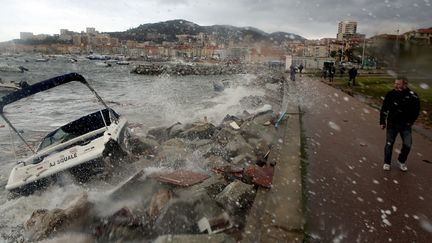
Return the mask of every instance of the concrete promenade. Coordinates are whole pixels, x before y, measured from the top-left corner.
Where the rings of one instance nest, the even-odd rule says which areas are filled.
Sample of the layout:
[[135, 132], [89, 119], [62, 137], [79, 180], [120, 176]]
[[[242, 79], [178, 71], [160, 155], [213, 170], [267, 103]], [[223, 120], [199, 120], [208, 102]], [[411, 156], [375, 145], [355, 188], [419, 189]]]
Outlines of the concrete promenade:
[[[408, 172], [401, 172], [394, 162], [390, 171], [382, 171], [385, 131], [380, 129], [378, 123], [379, 111], [334, 88], [314, 79], [304, 77], [297, 82], [298, 97], [302, 101], [300, 105], [305, 114], [301, 117], [306, 138], [308, 161], [305, 187], [307, 209], [305, 213], [306, 223], [305, 228], [307, 241], [312, 242], [430, 242], [432, 238], [432, 163], [432, 141], [416, 132], [413, 133], [413, 146], [408, 159]], [[393, 161], [397, 162], [397, 154], [401, 145], [399, 136], [394, 148]]]
[[296, 84], [287, 80], [284, 84], [283, 97], [279, 104], [274, 104], [274, 111], [283, 110], [287, 112], [286, 118], [281, 124], [278, 129], [278, 136], [275, 140], [268, 159], [269, 163], [274, 164], [274, 175], [271, 189], [259, 188], [253, 205], [247, 218], [242, 242], [248, 243], [255, 242], [270, 242], [274, 243], [283, 242], [303, 242], [304, 236], [304, 217], [302, 195], [301, 172], [301, 135], [299, 102], [297, 94]]
[[[288, 118], [280, 128], [280, 136], [270, 155], [270, 161], [277, 161], [272, 189], [268, 190], [260, 188], [247, 220], [242, 242], [429, 242], [432, 237], [432, 178], [432, 139], [413, 131], [413, 145], [408, 162], [408, 172], [401, 172], [395, 162], [390, 171], [382, 171], [385, 131], [380, 129], [378, 123], [379, 111], [316, 79], [305, 77], [298, 77], [295, 82], [287, 81], [285, 95], [288, 99], [288, 109]], [[305, 164], [304, 185], [301, 179], [301, 137], [306, 147], [307, 158]], [[393, 162], [395, 161], [401, 145], [399, 137], [394, 148]], [[431, 134], [429, 129], [421, 129], [423, 134]]]

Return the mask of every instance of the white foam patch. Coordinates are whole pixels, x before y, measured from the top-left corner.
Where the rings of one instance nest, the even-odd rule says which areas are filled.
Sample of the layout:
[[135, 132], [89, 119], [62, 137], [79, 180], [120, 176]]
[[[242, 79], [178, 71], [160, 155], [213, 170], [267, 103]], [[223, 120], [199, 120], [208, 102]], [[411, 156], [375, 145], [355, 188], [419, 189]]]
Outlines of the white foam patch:
[[[236, 115], [243, 111], [240, 102], [244, 97], [251, 96], [264, 96], [265, 92], [259, 89], [253, 89], [242, 86], [237, 87], [228, 88], [223, 91], [220, 96], [216, 96], [209, 101], [216, 104], [212, 107], [199, 111], [196, 114], [195, 119], [205, 116], [208, 116], [209, 121], [218, 123], [228, 114]], [[252, 110], [253, 111], [247, 111], [251, 113], [257, 112]], [[269, 105], [266, 107], [267, 109]]]

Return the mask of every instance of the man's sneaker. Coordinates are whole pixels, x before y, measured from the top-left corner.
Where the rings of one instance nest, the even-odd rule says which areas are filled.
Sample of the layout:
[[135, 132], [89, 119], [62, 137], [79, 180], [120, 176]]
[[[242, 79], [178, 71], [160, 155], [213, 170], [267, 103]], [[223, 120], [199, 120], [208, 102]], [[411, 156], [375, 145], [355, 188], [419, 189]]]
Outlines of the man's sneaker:
[[391, 169], [390, 164], [388, 164], [384, 163], [383, 168], [383, 170], [388, 171]]
[[399, 161], [399, 164], [400, 170], [405, 172], [409, 169], [407, 169], [407, 165], [404, 163], [400, 163]]

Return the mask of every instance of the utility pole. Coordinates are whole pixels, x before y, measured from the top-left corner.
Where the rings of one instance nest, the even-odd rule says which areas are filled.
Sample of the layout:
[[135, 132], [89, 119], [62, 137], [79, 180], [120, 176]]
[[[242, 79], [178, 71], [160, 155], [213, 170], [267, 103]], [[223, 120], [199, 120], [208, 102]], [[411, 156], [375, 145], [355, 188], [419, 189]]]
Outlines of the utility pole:
[[345, 42], [343, 41], [342, 49], [341, 54], [341, 63], [344, 59], [344, 54]]
[[396, 66], [396, 70], [399, 70], [399, 27], [396, 32], [397, 33], [396, 38], [396, 64], [395, 62]]
[[364, 61], [365, 49], [366, 35], [363, 42], [362, 58], [362, 63], [361, 64], [363, 70], [364, 67]]

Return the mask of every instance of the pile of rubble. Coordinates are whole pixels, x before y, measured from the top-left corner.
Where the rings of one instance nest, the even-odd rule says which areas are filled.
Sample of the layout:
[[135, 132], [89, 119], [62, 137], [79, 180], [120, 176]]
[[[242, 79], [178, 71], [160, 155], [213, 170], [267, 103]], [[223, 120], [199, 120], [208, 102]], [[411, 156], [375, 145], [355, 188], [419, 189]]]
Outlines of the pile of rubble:
[[[144, 168], [104, 197], [92, 198], [85, 194], [66, 209], [36, 210], [24, 226], [31, 240], [39, 240], [57, 236], [67, 232], [77, 232], [89, 239], [96, 239], [101, 242], [110, 241], [156, 240], [156, 242], [163, 242], [178, 237], [186, 237], [186, 242], [201, 242], [208, 239], [208, 234], [218, 234], [212, 238], [237, 241], [244, 224], [246, 214], [253, 201], [258, 186], [271, 188], [274, 161], [266, 161], [277, 133], [274, 126], [277, 116], [271, 109], [257, 114], [247, 114], [242, 118], [228, 115], [219, 127], [207, 122], [201, 122], [183, 125], [177, 122], [174, 126], [151, 129], [146, 138], [134, 138], [132, 149], [134, 154], [138, 154], [144, 158], [137, 163], [153, 167], [157, 166], [171, 169], [153, 171]], [[128, 202], [133, 201], [133, 206], [129, 204], [112, 212], [104, 211], [104, 205], [115, 203]], [[187, 165], [193, 160], [194, 168]], [[194, 161], [193, 157], [201, 158], [200, 161]]]
[[[28, 240], [33, 241], [48, 239], [58, 242], [72, 237], [77, 242], [230, 242], [235, 242], [241, 240], [248, 211], [253, 203], [258, 187], [271, 188], [275, 161], [271, 160], [272, 147], [279, 142], [276, 123], [281, 121], [280, 115], [272, 110], [271, 106], [253, 95], [243, 101], [263, 107], [252, 114], [245, 111], [242, 115], [235, 116], [227, 115], [220, 124], [216, 126], [206, 120], [188, 124], [175, 123], [171, 126], [154, 128], [148, 131], [146, 137], [134, 137], [130, 144], [132, 155], [139, 160], [125, 165], [130, 170], [137, 171], [111, 191], [96, 195], [87, 192], [64, 209], [40, 209], [35, 211], [24, 225]], [[264, 84], [279, 84], [284, 76], [278, 76], [266, 80], [262, 77], [258, 79]]]

